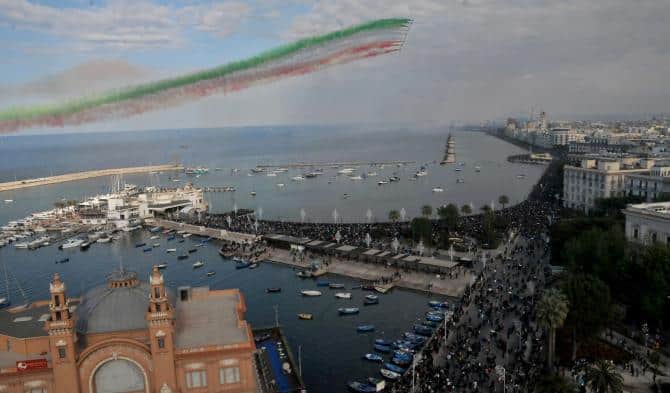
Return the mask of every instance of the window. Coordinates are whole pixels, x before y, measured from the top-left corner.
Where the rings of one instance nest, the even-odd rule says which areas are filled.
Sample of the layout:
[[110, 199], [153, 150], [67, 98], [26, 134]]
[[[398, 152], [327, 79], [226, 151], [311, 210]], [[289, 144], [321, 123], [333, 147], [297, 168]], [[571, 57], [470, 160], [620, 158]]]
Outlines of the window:
[[165, 341], [164, 337], [158, 337], [157, 340], [158, 347], [161, 349], [164, 349], [165, 347]]
[[64, 346], [60, 346], [59, 348], [58, 346], [58, 350], [59, 358], [61, 359], [65, 359], [66, 357], [66, 350]]
[[161, 307], [160, 303], [157, 303], [155, 304], [156, 312], [161, 312]]
[[154, 297], [156, 298], [160, 298], [160, 290], [157, 286], [155, 289], [154, 287]]
[[196, 370], [198, 371], [193, 371], [186, 373], [186, 383], [188, 388], [193, 388], [206, 387], [207, 385], [206, 370]]
[[220, 368], [220, 384], [231, 384], [240, 382], [240, 371], [239, 367], [229, 367], [225, 368]]
[[638, 239], [639, 235], [638, 229], [636, 227], [633, 232], [633, 237], [634, 239]]
[[60, 306], [60, 296], [55, 296], [54, 299], [55, 306]]
[[61, 320], [61, 313], [62, 312], [58, 311], [56, 313], [56, 320], [59, 321]]

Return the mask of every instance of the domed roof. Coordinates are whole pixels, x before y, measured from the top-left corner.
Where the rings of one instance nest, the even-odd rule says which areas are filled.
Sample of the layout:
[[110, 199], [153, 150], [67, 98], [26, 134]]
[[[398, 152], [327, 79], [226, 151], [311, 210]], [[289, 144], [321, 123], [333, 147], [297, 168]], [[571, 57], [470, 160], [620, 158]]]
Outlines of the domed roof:
[[[110, 283], [95, 287], [84, 294], [81, 302], [76, 311], [77, 317], [77, 332], [84, 334], [110, 332], [143, 329], [148, 326], [145, 317], [149, 307], [150, 285], [145, 282], [139, 282], [134, 273], [116, 272], [110, 279]], [[172, 304], [173, 297], [171, 292], [167, 291], [169, 300]]]

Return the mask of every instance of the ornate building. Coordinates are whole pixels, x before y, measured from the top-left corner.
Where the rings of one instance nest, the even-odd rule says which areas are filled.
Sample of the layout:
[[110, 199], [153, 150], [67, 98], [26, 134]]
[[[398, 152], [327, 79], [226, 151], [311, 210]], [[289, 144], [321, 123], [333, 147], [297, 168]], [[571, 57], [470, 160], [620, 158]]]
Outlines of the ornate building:
[[65, 284], [56, 273], [50, 286], [51, 300], [32, 303], [29, 307], [0, 311], [0, 393], [208, 393], [221, 392], [244, 393], [257, 391], [254, 357], [255, 347], [251, 328], [244, 319], [246, 308], [243, 296], [237, 289], [213, 291], [206, 287], [197, 288], [179, 287], [176, 295], [165, 286], [162, 274], [154, 267], [147, 282], [140, 282], [135, 273], [120, 271], [111, 275], [107, 284], [93, 288], [80, 298], [67, 298]]

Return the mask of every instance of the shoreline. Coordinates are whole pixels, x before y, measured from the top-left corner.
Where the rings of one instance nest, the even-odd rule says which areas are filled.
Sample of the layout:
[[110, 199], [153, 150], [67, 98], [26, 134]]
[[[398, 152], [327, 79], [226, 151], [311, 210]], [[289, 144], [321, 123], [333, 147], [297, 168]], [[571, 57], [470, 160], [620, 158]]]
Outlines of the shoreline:
[[179, 164], [166, 164], [162, 165], [157, 165], [107, 169], [92, 170], [38, 178], [20, 180], [8, 182], [0, 183], [0, 192], [61, 183], [75, 181], [84, 180], [92, 178], [116, 175], [130, 174], [151, 172], [172, 171], [178, 171], [183, 169], [183, 166]]

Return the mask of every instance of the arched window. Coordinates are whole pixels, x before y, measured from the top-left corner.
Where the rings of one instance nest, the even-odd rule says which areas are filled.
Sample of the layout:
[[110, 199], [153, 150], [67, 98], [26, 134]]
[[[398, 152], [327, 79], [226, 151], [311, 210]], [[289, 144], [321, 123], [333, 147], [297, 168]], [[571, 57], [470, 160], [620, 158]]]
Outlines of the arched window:
[[117, 359], [108, 361], [98, 368], [94, 376], [94, 391], [97, 393], [128, 393], [145, 392], [145, 379], [143, 371], [133, 362], [123, 359]]

